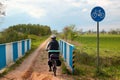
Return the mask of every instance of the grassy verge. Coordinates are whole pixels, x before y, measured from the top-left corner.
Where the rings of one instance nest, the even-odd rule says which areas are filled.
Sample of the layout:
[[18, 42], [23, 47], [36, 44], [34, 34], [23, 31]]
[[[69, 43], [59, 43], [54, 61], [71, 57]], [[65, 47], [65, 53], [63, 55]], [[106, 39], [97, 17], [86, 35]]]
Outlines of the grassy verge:
[[[96, 57], [92, 55], [90, 55], [84, 52], [82, 52], [78, 50], [76, 50], [75, 63], [75, 74], [79, 76], [81, 76], [81, 78], [85, 79], [94, 78], [92, 79], [105, 80], [119, 80], [120, 78], [120, 66], [118, 62], [116, 62], [120, 60], [119, 59], [117, 60], [113, 58], [112, 59], [107, 57], [106, 58], [102, 57], [100, 57], [100, 69], [99, 74], [96, 69], [97, 69], [96, 64]], [[116, 63], [118, 64], [115, 64]]]
[[93, 79], [98, 80], [120, 80], [120, 53], [119, 55], [120, 51], [120, 45], [118, 45], [120, 40], [120, 35], [100, 35], [100, 63], [99, 65], [100, 69], [99, 73], [98, 73], [96, 65], [97, 64], [97, 60], [96, 55], [97, 55], [96, 50], [96, 35], [81, 35], [76, 38], [75, 38], [73, 42], [70, 43], [73, 44], [76, 46], [75, 55], [75, 71], [73, 77], [75, 77], [75, 80], [89, 80]]
[[62, 57], [60, 59], [62, 63], [61, 65], [62, 73], [63, 74], [70, 74], [72, 73], [68, 70]]
[[76, 55], [75, 60], [76, 58], [75, 65], [75, 74], [79, 76], [81, 76], [82, 79], [87, 79], [91, 78], [101, 80], [119, 80], [120, 78], [120, 51], [119, 49], [120, 45], [116, 45], [119, 43], [120, 37], [119, 35], [101, 35], [100, 38], [100, 49], [99, 47], [100, 51], [100, 71], [98, 74], [96, 64], [97, 63], [96, 60], [97, 60], [96, 57], [97, 53], [96, 52], [96, 36], [94, 35], [83, 35], [79, 37], [74, 40], [78, 42], [73, 42], [74, 45], [75, 43], [75, 45], [77, 49], [76, 48], [76, 53], [75, 53]]
[[23, 57], [18, 60], [12, 65], [10, 67], [6, 68], [4, 72], [0, 74], [0, 77], [2, 77], [9, 72], [13, 70], [21, 64], [24, 60], [25, 59], [37, 48], [40, 44], [48, 38], [48, 36], [41, 37], [33, 35], [29, 35], [29, 38], [31, 38], [31, 43], [32, 41], [31, 46], [31, 50], [28, 51]]

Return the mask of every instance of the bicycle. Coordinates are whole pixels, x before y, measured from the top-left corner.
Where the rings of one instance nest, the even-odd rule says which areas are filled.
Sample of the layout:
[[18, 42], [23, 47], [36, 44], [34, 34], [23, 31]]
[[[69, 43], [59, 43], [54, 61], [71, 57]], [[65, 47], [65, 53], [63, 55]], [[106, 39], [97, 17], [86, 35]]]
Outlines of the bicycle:
[[51, 53], [49, 59], [49, 60], [52, 64], [52, 69], [54, 73], [54, 76], [56, 76], [57, 66], [60, 66], [61, 64], [60, 59], [59, 61], [59, 56], [60, 50], [48, 50], [49, 53]]
[[102, 18], [104, 17], [104, 13], [100, 10], [95, 10], [95, 11], [92, 15], [93, 18], [99, 17]]

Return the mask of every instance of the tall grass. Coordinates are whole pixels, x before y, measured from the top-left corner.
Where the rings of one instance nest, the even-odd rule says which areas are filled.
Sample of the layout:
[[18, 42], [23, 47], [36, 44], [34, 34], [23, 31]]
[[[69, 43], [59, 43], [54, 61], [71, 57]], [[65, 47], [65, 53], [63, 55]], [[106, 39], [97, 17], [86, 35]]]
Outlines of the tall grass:
[[80, 44], [81, 45], [76, 44], [77, 49], [75, 51], [76, 56], [75, 59], [75, 74], [76, 74], [82, 77], [86, 76], [87, 77], [82, 79], [85, 79], [92, 78], [96, 79], [105, 80], [119, 80], [120, 78], [120, 44], [119, 46], [120, 40], [120, 35], [100, 35], [100, 71], [99, 75], [96, 71], [96, 35], [81, 35], [75, 39], [76, 42]]
[[40, 44], [48, 38], [48, 36], [41, 36], [41, 37], [34, 35], [29, 35], [28, 38], [30, 38], [32, 42], [31, 47], [32, 49], [36, 49]]

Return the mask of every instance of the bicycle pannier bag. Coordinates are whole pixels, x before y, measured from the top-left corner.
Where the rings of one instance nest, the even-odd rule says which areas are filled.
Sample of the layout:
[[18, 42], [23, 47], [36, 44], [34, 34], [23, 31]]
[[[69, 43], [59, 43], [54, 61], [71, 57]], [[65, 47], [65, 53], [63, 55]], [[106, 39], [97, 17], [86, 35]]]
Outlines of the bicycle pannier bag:
[[60, 60], [56, 60], [57, 66], [61, 66], [61, 61]]

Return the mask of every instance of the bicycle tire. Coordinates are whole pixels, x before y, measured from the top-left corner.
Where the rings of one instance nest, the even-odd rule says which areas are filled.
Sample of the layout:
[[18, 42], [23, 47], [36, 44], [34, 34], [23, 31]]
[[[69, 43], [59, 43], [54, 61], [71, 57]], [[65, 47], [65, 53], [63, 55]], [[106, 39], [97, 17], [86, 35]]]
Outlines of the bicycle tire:
[[54, 76], [56, 76], [56, 71], [57, 69], [56, 62], [57, 61], [53, 60], [54, 61], [53, 68]]
[[54, 76], [56, 76], [56, 69], [57, 71], [56, 67], [53, 67]]

